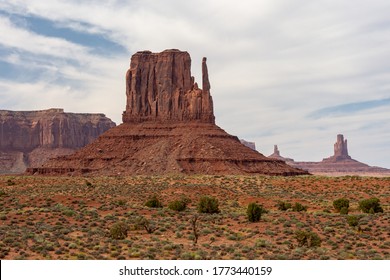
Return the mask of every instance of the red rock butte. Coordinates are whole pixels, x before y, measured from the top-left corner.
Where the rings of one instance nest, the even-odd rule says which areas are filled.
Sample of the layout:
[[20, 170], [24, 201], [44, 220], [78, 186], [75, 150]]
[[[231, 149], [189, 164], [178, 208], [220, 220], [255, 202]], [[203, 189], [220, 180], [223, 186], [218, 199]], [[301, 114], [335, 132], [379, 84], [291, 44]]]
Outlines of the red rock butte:
[[299, 175], [308, 174], [307, 172], [290, 166], [280, 160], [270, 159], [240, 143], [238, 138], [227, 133], [215, 124], [206, 57], [202, 63], [202, 90], [191, 75], [191, 58], [187, 52], [176, 50], [167, 50], [160, 53], [154, 53], [147, 51], [138, 52], [132, 56], [129, 70], [126, 75], [126, 92], [127, 102], [122, 124], [109, 130], [92, 143], [73, 154], [50, 160], [41, 166], [28, 169], [28, 173], [49, 174], [81, 174], [88, 173], [96, 175], [154, 175], [183, 173], [184, 174], [244, 174], [287, 175]]
[[295, 161], [290, 158], [285, 158], [281, 156], [279, 151], [276, 145], [274, 147], [274, 153], [268, 157], [279, 159], [284, 161], [291, 166], [305, 170], [313, 174], [344, 175], [364, 175], [366, 174], [371, 176], [376, 175], [382, 176], [387, 176], [390, 174], [390, 170], [388, 169], [374, 166], [370, 166], [364, 163], [358, 161], [354, 159], [348, 154], [347, 141], [342, 134], [338, 134], [336, 142], [334, 145], [334, 155], [324, 159], [320, 162], [301, 162]]

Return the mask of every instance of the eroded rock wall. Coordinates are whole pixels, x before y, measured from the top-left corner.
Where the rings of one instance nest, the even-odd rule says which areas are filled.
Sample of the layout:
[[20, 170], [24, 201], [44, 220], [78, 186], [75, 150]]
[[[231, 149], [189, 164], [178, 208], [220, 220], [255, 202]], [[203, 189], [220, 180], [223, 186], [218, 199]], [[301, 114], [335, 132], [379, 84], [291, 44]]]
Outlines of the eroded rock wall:
[[175, 50], [167, 50], [160, 53], [154, 53], [147, 51], [136, 52], [131, 59], [130, 68], [127, 72], [126, 77], [126, 94], [127, 100], [126, 109], [123, 113], [123, 123], [136, 123], [146, 121], [172, 122], [183, 121], [191, 121], [195, 120], [208, 123], [214, 123], [213, 105], [212, 98], [210, 94], [210, 86], [206, 58], [203, 58], [202, 65], [202, 83], [203, 89], [200, 89], [191, 74], [191, 60], [190, 55], [186, 52]]
[[35, 163], [42, 163], [49, 158], [59, 155], [69, 154], [78, 149], [90, 143], [107, 130], [115, 126], [116, 124], [102, 114], [83, 114], [67, 113], [62, 109], [47, 109], [49, 110], [31, 111], [18, 111], [0, 110], [0, 173], [13, 173], [24, 172], [24, 169]]

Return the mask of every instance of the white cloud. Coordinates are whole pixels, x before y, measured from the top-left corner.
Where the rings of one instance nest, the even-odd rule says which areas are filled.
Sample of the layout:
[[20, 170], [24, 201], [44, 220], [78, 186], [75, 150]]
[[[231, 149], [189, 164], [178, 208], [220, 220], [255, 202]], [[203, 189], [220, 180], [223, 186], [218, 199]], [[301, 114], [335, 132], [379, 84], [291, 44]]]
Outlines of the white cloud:
[[8, 18], [0, 17], [0, 28], [6, 32], [0, 32], [0, 45], [10, 48], [14, 48], [32, 53], [50, 56], [60, 57], [70, 59], [79, 59], [87, 52], [87, 48], [78, 45], [59, 38], [50, 38], [29, 32], [23, 29], [16, 27]]

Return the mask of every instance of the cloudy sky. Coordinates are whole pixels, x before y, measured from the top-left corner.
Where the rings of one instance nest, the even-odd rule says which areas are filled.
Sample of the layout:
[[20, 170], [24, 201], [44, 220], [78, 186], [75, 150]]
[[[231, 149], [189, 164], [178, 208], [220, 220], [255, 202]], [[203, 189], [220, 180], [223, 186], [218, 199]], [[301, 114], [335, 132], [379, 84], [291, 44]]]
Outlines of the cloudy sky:
[[259, 0], [219, 1], [207, 0], [191, 1], [169, 0], [163, 1], [141, 0], [118, 1], [70, 0], [0, 0], [0, 109], [19, 110], [31, 110], [51, 108], [63, 108], [68, 112], [102, 112], [119, 124], [125, 105], [125, 86], [124, 77], [132, 54], [140, 50], [158, 52], [172, 48], [189, 51], [192, 58], [192, 71], [197, 81], [200, 82], [201, 58], [207, 56], [217, 124], [229, 133], [256, 143], [257, 149], [265, 155], [271, 155], [274, 143], [278, 145], [282, 155], [300, 161], [318, 161], [333, 154], [333, 146], [337, 134], [343, 134], [348, 139], [349, 152], [352, 157], [367, 164], [390, 168], [390, 0]]

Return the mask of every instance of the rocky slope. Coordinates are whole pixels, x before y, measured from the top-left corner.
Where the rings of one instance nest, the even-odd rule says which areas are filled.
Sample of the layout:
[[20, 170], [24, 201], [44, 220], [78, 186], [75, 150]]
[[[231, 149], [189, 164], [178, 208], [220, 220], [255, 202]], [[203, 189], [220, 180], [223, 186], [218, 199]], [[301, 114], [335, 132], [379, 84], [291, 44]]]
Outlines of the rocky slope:
[[123, 113], [123, 119], [124, 123], [108, 131], [91, 144], [71, 155], [50, 160], [40, 167], [29, 168], [28, 173], [51, 174], [81, 174], [86, 173], [103, 175], [168, 174], [182, 173], [189, 174], [249, 174], [294, 175], [307, 174], [307, 172], [289, 166], [282, 161], [271, 159], [241, 144], [238, 138], [229, 134], [215, 125], [206, 58], [202, 62], [202, 89], [200, 89], [190, 73], [191, 59], [188, 53], [177, 50], [167, 50], [161, 53], [152, 53], [148, 51], [138, 52], [132, 56], [130, 67], [126, 76], [126, 92], [127, 100], [126, 109]]
[[82, 147], [90, 143], [107, 130], [115, 126], [114, 122], [107, 118], [102, 114], [83, 114], [67, 113], [62, 109], [50, 109], [38, 111], [18, 111], [0, 110], [0, 173], [19, 173], [24, 172], [27, 167], [32, 166], [40, 165], [48, 159], [56, 156], [69, 154]]

